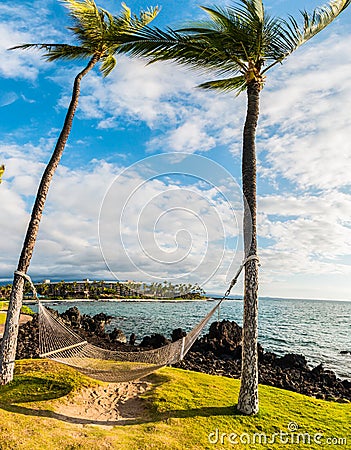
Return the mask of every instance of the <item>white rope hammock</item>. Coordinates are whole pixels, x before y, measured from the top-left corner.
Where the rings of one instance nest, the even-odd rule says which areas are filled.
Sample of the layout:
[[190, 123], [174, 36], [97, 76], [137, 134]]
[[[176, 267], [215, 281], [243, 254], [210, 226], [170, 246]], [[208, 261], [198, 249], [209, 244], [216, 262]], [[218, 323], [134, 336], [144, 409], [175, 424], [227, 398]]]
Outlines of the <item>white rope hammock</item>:
[[39, 347], [40, 357], [51, 359], [70, 366], [91, 377], [100, 380], [110, 382], [123, 382], [138, 379], [147, 375], [164, 366], [173, 364], [183, 359], [185, 355], [189, 350], [220, 304], [219, 302], [198, 325], [184, 337], [177, 341], [153, 350], [129, 352], [106, 350], [89, 343], [66, 326], [39, 302]]
[[225, 294], [204, 318], [183, 338], [164, 346], [153, 350], [128, 352], [107, 350], [96, 346], [89, 343], [68, 327], [48, 309], [43, 306], [39, 299], [31, 278], [25, 273], [18, 271], [14, 272], [29, 282], [34, 296], [38, 300], [39, 310], [39, 353], [41, 358], [47, 358], [72, 367], [84, 374], [95, 379], [108, 382], [124, 382], [139, 379], [167, 365], [175, 364], [183, 359], [224, 299], [229, 296], [230, 292], [246, 263], [254, 259], [258, 260], [258, 256], [252, 255], [244, 260]]

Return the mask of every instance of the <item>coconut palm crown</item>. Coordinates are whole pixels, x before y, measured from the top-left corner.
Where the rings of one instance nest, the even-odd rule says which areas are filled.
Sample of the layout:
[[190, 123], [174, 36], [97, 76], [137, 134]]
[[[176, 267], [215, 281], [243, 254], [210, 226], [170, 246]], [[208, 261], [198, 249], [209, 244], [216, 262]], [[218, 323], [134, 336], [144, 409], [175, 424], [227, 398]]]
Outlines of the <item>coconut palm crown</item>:
[[322, 7], [315, 9], [311, 14], [302, 10], [302, 26], [291, 16], [286, 19], [271, 17], [265, 11], [262, 0], [239, 0], [230, 6], [225, 7], [201, 8], [209, 15], [208, 19], [177, 30], [168, 28], [164, 31], [157, 28], [146, 27], [132, 35], [127, 32], [123, 38], [124, 43], [117, 51], [128, 53], [133, 56], [146, 58], [150, 62], [170, 60], [195, 68], [201, 72], [214, 74], [217, 79], [200, 84], [201, 88], [240, 93], [246, 90], [247, 96], [247, 110], [243, 133], [242, 168], [242, 185], [244, 200], [244, 230], [245, 268], [244, 305], [241, 384], [237, 409], [244, 414], [256, 414], [258, 410], [258, 353], [257, 349], [258, 329], [258, 267], [256, 217], [257, 213], [256, 190], [256, 151], [255, 142], [259, 111], [260, 90], [264, 87], [266, 72], [283, 61], [294, 51], [326, 27], [348, 7], [351, 0], [334, 0]]
[[[126, 5], [122, 4], [123, 9], [120, 15], [114, 16], [105, 10], [96, 6], [94, 0], [63, 0], [64, 5], [68, 8], [73, 25], [69, 29], [72, 33], [77, 43], [75, 45], [65, 44], [44, 43], [19, 45], [11, 49], [33, 49], [44, 50], [44, 57], [47, 61], [66, 60], [88, 60], [85, 66], [76, 76], [74, 80], [71, 99], [61, 131], [50, 159], [41, 178], [25, 237], [17, 268], [14, 276], [4, 334], [1, 344], [0, 357], [0, 384], [6, 384], [13, 379], [14, 363], [17, 343], [19, 318], [23, 295], [24, 277], [28, 270], [33, 253], [45, 204], [51, 181], [60, 161], [68, 139], [79, 100], [81, 81], [94, 67], [97, 63], [101, 63], [100, 70], [104, 77], [108, 75], [116, 65], [115, 55], [119, 45], [118, 36], [125, 32], [131, 33], [135, 30], [139, 30], [150, 22], [158, 14], [158, 8], [149, 9], [138, 16], [132, 15], [130, 10]], [[113, 44], [109, 36], [113, 34], [114, 38]]]
[[[91, 58], [101, 62], [100, 70], [105, 77], [112, 71], [116, 64], [115, 54], [120, 44], [118, 41], [118, 36], [126, 32], [133, 32], [133, 30], [139, 30], [153, 20], [159, 12], [157, 7], [142, 11], [139, 16], [132, 14], [130, 8], [127, 7], [125, 3], [122, 3], [122, 11], [119, 16], [114, 16], [104, 9], [97, 7], [93, 0], [85, 0], [81, 1], [71, 0], [62, 0], [68, 10], [74, 26], [68, 27], [77, 41], [77, 45], [48, 43], [26, 44], [15, 46], [10, 49], [29, 49], [34, 48], [45, 51], [43, 57], [50, 62], [58, 60], [75, 60]], [[112, 44], [110, 37], [112, 34], [114, 38], [114, 42]]]
[[208, 72], [227, 77], [200, 84], [201, 88], [241, 92], [245, 90], [250, 82], [254, 80], [263, 84], [266, 72], [277, 64], [282, 62], [295, 50], [308, 41], [326, 27], [343, 11], [349, 6], [351, 0], [333, 0], [329, 4], [315, 9], [311, 14], [306, 11], [301, 11], [303, 22], [301, 26], [291, 15], [286, 19], [269, 16], [265, 11], [262, 0], [239, 0], [231, 6], [223, 7], [201, 7], [208, 15], [210, 20], [205, 20], [177, 30], [168, 28], [164, 31], [158, 28], [145, 27], [132, 35], [127, 32], [120, 38], [119, 43], [125, 41], [118, 51], [139, 57], [147, 58], [151, 62], [166, 60], [172, 60], [180, 64], [189, 65], [203, 72]]

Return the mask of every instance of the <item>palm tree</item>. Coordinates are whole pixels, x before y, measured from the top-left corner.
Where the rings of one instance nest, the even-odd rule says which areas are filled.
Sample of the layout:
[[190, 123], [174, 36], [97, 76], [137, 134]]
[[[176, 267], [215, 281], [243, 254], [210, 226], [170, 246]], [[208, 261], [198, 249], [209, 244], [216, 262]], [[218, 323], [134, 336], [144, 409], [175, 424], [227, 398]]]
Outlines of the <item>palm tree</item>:
[[243, 133], [242, 170], [242, 188], [246, 206], [244, 208], [244, 238], [245, 260], [251, 256], [250, 260], [245, 263], [244, 309], [243, 326], [243, 347], [241, 386], [238, 403], [238, 410], [245, 414], [254, 414], [258, 412], [258, 357], [257, 353], [258, 317], [258, 271], [256, 225], [256, 160], [255, 139], [259, 113], [259, 104], [260, 94], [265, 82], [265, 76], [268, 71], [285, 60], [290, 54], [330, 24], [349, 4], [351, 0], [333, 0], [329, 4], [314, 10], [311, 14], [302, 10], [303, 22], [301, 26], [291, 16], [287, 20], [269, 16], [265, 11], [262, 0], [239, 0], [230, 7], [201, 7], [208, 15], [210, 19], [179, 30], [151, 28], [147, 27], [132, 36], [127, 34], [124, 39], [125, 45], [118, 50], [134, 56], [146, 58], [151, 62], [166, 60], [172, 60], [180, 64], [188, 65], [205, 73], [213, 73], [217, 79], [203, 83], [199, 87], [206, 89], [215, 89], [221, 91], [233, 91], [239, 94], [246, 90], [247, 100], [247, 110]]
[[[80, 93], [81, 80], [97, 63], [101, 63], [100, 70], [105, 78], [112, 70], [116, 64], [115, 55], [119, 45], [118, 38], [119, 34], [128, 30], [138, 30], [149, 23], [158, 13], [158, 8], [152, 8], [140, 13], [140, 16], [132, 15], [130, 9], [122, 3], [123, 9], [120, 15], [113, 16], [105, 10], [97, 7], [94, 0], [63, 0], [73, 22], [73, 26], [69, 28], [77, 42], [77, 45], [44, 43], [36, 44], [27, 44], [13, 47], [13, 49], [33, 49], [44, 50], [44, 58], [49, 62], [59, 60], [88, 60], [87, 65], [75, 76], [71, 100], [65, 119], [63, 127], [50, 160], [43, 174], [38, 190], [17, 268], [17, 272], [26, 273], [30, 263], [50, 183], [60, 160], [70, 133]], [[15, 272], [6, 324], [1, 347], [0, 360], [0, 384], [6, 384], [13, 379], [13, 373], [18, 331], [19, 314], [22, 302], [24, 281], [22, 276]], [[108, 38], [113, 33], [115, 39], [113, 43]]]

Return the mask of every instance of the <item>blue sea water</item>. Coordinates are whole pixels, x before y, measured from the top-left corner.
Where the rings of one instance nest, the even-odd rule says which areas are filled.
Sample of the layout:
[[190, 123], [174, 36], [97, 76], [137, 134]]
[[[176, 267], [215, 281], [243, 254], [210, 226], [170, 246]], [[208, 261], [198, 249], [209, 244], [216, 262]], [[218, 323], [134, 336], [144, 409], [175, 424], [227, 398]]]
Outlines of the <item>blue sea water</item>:
[[[351, 302], [336, 301], [289, 299], [280, 299], [262, 298], [259, 303], [259, 341], [266, 351], [272, 351], [280, 355], [290, 352], [304, 354], [311, 368], [323, 362], [324, 367], [333, 370], [339, 377], [351, 379], [351, 354], [343, 355], [339, 353], [343, 350], [351, 351]], [[207, 313], [215, 304], [213, 301], [185, 301], [171, 302], [105, 301], [85, 302], [73, 301], [68, 304], [67, 302], [57, 302], [49, 305], [61, 312], [74, 305], [78, 307], [81, 313], [92, 315], [103, 312], [114, 317], [107, 329], [119, 328], [128, 336], [132, 333], [137, 334], [137, 339], [141, 340], [143, 336], [153, 333], [160, 333], [169, 336], [173, 329], [181, 327], [186, 331], [191, 330]], [[220, 319], [233, 320], [242, 325], [243, 302], [239, 300], [228, 300], [222, 303], [220, 310]], [[216, 312], [211, 322], [219, 319]]]

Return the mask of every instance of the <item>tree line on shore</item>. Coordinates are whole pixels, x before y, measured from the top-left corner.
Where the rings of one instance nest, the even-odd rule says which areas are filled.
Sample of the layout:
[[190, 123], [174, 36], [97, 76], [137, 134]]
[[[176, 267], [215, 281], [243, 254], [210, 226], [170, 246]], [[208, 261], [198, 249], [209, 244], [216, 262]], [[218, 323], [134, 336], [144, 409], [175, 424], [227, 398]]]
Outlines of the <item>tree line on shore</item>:
[[[68, 299], [83, 298], [95, 300], [101, 299], [120, 298], [138, 298], [145, 299], [149, 298], [170, 299], [203, 299], [206, 293], [198, 284], [185, 283], [173, 284], [167, 281], [159, 282], [146, 283], [130, 281], [121, 283], [117, 282], [102, 281], [62, 281], [52, 283], [44, 282], [35, 284], [37, 292], [42, 298], [51, 299]], [[9, 300], [12, 288], [12, 284], [0, 286], [0, 300]], [[32, 297], [32, 291], [28, 282], [24, 289], [24, 298]]]

